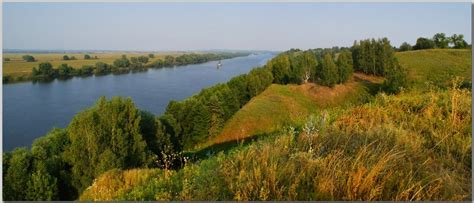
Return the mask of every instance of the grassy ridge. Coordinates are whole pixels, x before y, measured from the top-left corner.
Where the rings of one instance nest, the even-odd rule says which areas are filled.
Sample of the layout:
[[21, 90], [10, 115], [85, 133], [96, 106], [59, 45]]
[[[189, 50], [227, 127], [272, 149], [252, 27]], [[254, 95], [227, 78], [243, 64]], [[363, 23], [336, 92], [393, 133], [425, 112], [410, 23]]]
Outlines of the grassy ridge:
[[333, 88], [326, 87], [311, 83], [300, 85], [283, 85], [273, 84], [258, 96], [254, 98], [235, 114], [225, 125], [221, 133], [216, 137], [212, 138], [207, 142], [195, 148], [198, 149], [225, 142], [233, 141], [237, 141], [256, 134], [270, 133], [279, 129], [283, 126], [298, 124], [302, 123], [309, 115], [319, 112], [322, 109], [340, 106], [344, 104], [355, 103], [359, 102], [367, 97], [368, 93], [365, 84], [361, 82], [361, 78], [368, 79], [373, 81], [380, 82], [380, 78], [368, 76], [361, 74], [356, 74], [352, 80], [344, 84], [337, 85]]
[[471, 91], [456, 88], [448, 90], [434, 90], [423, 93], [405, 92], [395, 96], [380, 94], [371, 102], [364, 105], [349, 107], [343, 110], [331, 109], [308, 119], [297, 132], [294, 128], [289, 128], [278, 136], [262, 140], [246, 147], [238, 147], [227, 154], [221, 153], [201, 162], [188, 164], [180, 171], [172, 171], [153, 169], [154, 176], [150, 176], [150, 170], [132, 172], [138, 175], [131, 180], [124, 178], [129, 171], [120, 172], [114, 171], [102, 176], [81, 196], [80, 200], [108, 200], [117, 199], [142, 200], [333, 200], [471, 200]]

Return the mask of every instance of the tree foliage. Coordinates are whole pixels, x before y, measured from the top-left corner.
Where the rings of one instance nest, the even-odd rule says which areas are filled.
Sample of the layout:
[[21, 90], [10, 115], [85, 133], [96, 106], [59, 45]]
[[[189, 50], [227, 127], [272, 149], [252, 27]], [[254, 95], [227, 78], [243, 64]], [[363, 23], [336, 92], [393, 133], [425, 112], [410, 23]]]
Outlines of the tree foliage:
[[22, 58], [24, 60], [27, 62], [34, 62], [35, 60], [35, 58], [33, 56], [29, 55], [23, 55]]
[[404, 44], [403, 42], [401, 46], [400, 44], [399, 51], [401, 52], [405, 51], [409, 51], [413, 49], [413, 47], [409, 44], [406, 42], [404, 42]]
[[332, 56], [330, 54], [326, 54], [324, 57], [324, 60], [322, 61], [320, 71], [321, 69], [321, 84], [327, 86], [331, 87], [335, 85], [339, 81], [338, 72], [336, 65], [333, 60]]
[[444, 33], [437, 33], [433, 36], [433, 40], [434, 42], [436, 47], [439, 48], [448, 48], [449, 40]]
[[400, 92], [402, 89], [407, 87], [407, 75], [406, 70], [405, 70], [399, 65], [397, 60], [394, 57], [393, 62], [394, 65], [389, 67], [386, 71], [386, 76], [385, 74], [386, 79], [382, 85], [385, 92], [394, 94]]
[[336, 64], [337, 64], [338, 79], [338, 83], [343, 83], [347, 81], [349, 79], [353, 72], [353, 66], [352, 55], [350, 51], [343, 51], [338, 55]]
[[112, 168], [129, 168], [147, 165], [148, 154], [146, 150], [146, 144], [142, 136], [140, 128], [140, 114], [130, 99], [123, 99], [115, 97], [108, 101], [102, 96], [95, 106], [79, 113], [73, 119], [68, 127], [68, 133], [71, 144], [65, 152], [65, 158], [68, 163], [72, 165], [72, 171], [75, 186], [81, 191], [91, 184], [92, 180], [100, 174]]
[[358, 42], [355, 42], [352, 48], [352, 54], [354, 70], [363, 72], [367, 74], [370, 74], [382, 76], [385, 75], [385, 70], [393, 65], [394, 52], [393, 48], [390, 44], [390, 41], [386, 38], [376, 40], [374, 39], [368, 40], [362, 40]]
[[434, 41], [430, 39], [421, 37], [417, 39], [415, 46], [413, 46], [414, 51], [415, 50], [428, 49], [432, 49], [436, 46]]

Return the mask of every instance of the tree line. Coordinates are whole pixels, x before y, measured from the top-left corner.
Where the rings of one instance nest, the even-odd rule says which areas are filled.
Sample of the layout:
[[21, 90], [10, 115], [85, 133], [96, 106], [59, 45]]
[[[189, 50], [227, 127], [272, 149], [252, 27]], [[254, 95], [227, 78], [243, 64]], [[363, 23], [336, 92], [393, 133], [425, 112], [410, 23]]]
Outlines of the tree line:
[[408, 51], [412, 50], [431, 49], [438, 48], [443, 49], [447, 48], [462, 49], [470, 48], [471, 44], [470, 46], [464, 39], [464, 35], [460, 34], [453, 34], [453, 35], [449, 37], [444, 33], [437, 33], [431, 38], [429, 38], [421, 37], [416, 40], [416, 44], [413, 46], [406, 42], [402, 43], [399, 48], [398, 51]]
[[[128, 58], [126, 55], [122, 55], [121, 58], [115, 60], [112, 65], [102, 62], [98, 62], [94, 65], [85, 65], [80, 68], [74, 68], [66, 64], [62, 64], [55, 68], [48, 62], [41, 63], [36, 67], [33, 68], [30, 76], [26, 78], [13, 78], [10, 76], [3, 76], [3, 83], [15, 82], [17, 80], [49, 81], [57, 78], [62, 79], [67, 79], [76, 76], [84, 77], [94, 75], [106, 75], [111, 73], [118, 74], [128, 73], [132, 71], [144, 71], [150, 68], [159, 68], [176, 66], [202, 63], [214, 60], [219, 60], [248, 55], [247, 53], [206, 53], [202, 54], [185, 54], [175, 57], [168, 55], [164, 59], [159, 59], [155, 62], [150, 64], [149, 59], [155, 57], [152, 53], [147, 56], [141, 56]], [[65, 55], [63, 60], [73, 60], [72, 57]], [[90, 55], [85, 55], [85, 58], [91, 59]]]
[[[403, 82], [394, 79], [405, 75], [397, 64], [388, 40], [384, 38], [377, 40], [364, 40], [355, 43], [353, 47], [341, 49], [316, 49], [303, 51], [294, 49], [281, 53], [269, 61], [262, 67], [255, 68], [248, 73], [237, 76], [226, 83], [218, 84], [202, 90], [197, 94], [182, 101], [170, 101], [163, 116], [155, 116], [147, 112], [137, 109], [130, 98], [126, 99], [115, 97], [110, 100], [101, 97], [95, 105], [77, 114], [65, 129], [54, 129], [46, 135], [35, 140], [31, 148], [17, 148], [11, 152], [3, 152], [3, 173], [4, 183], [3, 192], [5, 200], [74, 200], [86, 188], [91, 185], [94, 179], [104, 172], [115, 168], [122, 169], [156, 167], [165, 168], [179, 167], [182, 163], [180, 153], [185, 149], [189, 149], [213, 136], [217, 136], [227, 120], [254, 97], [258, 95], [273, 83], [282, 84], [299, 84], [312, 82], [327, 86], [343, 83], [350, 78], [354, 70], [376, 75], [384, 75], [387, 79], [386, 85], [396, 90], [403, 86]], [[171, 64], [194, 61], [195, 55], [182, 56], [179, 60], [168, 55], [162, 62]], [[126, 67], [126, 57], [122, 57], [114, 66]], [[51, 67], [43, 68], [40, 73], [48, 74]]]

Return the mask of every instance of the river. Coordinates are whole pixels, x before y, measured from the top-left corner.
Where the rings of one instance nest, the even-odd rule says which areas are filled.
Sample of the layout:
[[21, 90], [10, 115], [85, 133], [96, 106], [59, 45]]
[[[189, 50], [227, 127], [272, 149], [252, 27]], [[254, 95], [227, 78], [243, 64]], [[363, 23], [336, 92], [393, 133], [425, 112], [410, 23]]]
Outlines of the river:
[[57, 80], [47, 83], [35, 83], [31, 82], [3, 85], [3, 150], [8, 151], [21, 146], [29, 147], [36, 138], [44, 135], [54, 127], [65, 128], [76, 113], [93, 105], [100, 96], [105, 96], [109, 99], [114, 96], [131, 97], [137, 107], [158, 115], [163, 114], [170, 100], [182, 100], [197, 93], [202, 89], [218, 83], [228, 82], [232, 77], [248, 72], [255, 67], [263, 65], [275, 55], [268, 53], [222, 60], [222, 67], [217, 69], [217, 61], [212, 61], [206, 63], [169, 68], [151, 69], [145, 72], [132, 73], [119, 75], [95, 76], [82, 78], [78, 77], [67, 80]]

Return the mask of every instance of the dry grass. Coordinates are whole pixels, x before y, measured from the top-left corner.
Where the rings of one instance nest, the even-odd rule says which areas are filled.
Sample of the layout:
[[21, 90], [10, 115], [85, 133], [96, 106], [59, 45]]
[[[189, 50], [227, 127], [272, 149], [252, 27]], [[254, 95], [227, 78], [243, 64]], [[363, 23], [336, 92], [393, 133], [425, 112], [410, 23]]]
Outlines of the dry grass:
[[98, 201], [111, 200], [119, 194], [126, 192], [134, 187], [144, 183], [149, 179], [157, 176], [162, 175], [160, 170], [152, 169], [133, 169], [128, 171], [112, 170], [107, 172], [101, 175], [99, 179], [98, 177], [91, 186], [85, 190], [85, 192], [81, 195], [80, 200], [89, 200]]
[[[412, 200], [471, 200], [471, 121], [471, 92], [465, 89], [452, 88], [448, 90], [433, 89], [424, 93], [404, 92], [396, 96], [378, 95], [375, 100], [367, 104], [347, 108], [342, 112], [331, 109], [309, 117], [299, 131], [291, 127], [286, 129], [280, 136], [263, 139], [249, 146], [239, 147], [227, 154], [221, 153], [201, 162], [189, 164], [170, 177], [151, 176], [150, 180], [109, 199], [170, 200], [393, 200], [397, 201]], [[99, 190], [100, 184], [95, 184], [87, 190]]]

